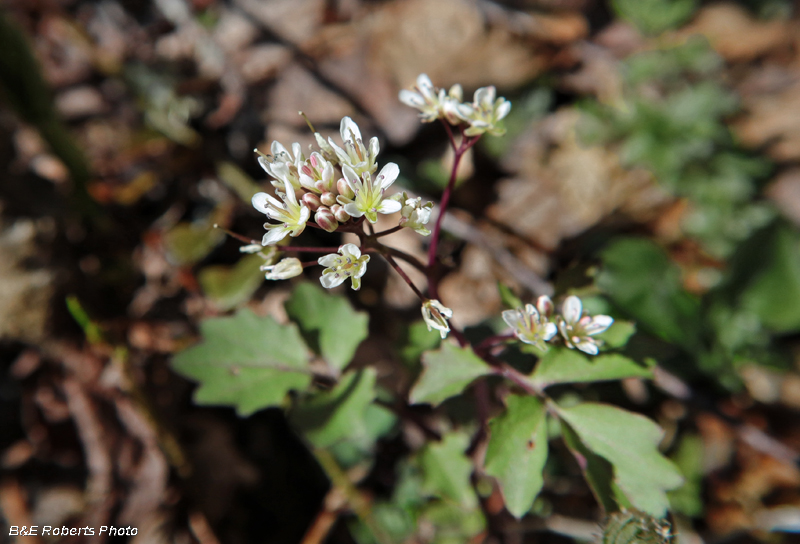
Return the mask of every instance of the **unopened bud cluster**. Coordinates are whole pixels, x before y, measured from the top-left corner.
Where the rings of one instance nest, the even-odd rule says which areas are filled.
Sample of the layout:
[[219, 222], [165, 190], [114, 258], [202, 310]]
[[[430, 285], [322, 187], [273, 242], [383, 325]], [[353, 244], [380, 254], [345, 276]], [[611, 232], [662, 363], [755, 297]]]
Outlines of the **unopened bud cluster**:
[[560, 315], [554, 316], [554, 305], [548, 296], [540, 296], [536, 305], [528, 304], [523, 308], [504, 311], [502, 315], [503, 319], [513, 330], [516, 337], [521, 341], [535, 346], [543, 351], [547, 349], [546, 342], [556, 341], [560, 332], [560, 338], [569, 349], [577, 349], [591, 355], [597, 355], [602, 342], [594, 337], [608, 329], [613, 323], [613, 318], [605, 315], [590, 316], [584, 313], [580, 299], [574, 295], [565, 298]]
[[[295, 237], [302, 233], [308, 221], [312, 220], [320, 227], [329, 232], [337, 231], [339, 225], [363, 216], [372, 223], [377, 222], [377, 214], [390, 214], [401, 210], [404, 206], [399, 200], [386, 198], [384, 193], [399, 176], [399, 167], [393, 163], [388, 163], [378, 173], [377, 156], [380, 150], [378, 140], [375, 136], [365, 146], [359, 127], [350, 117], [344, 117], [340, 126], [341, 146], [330, 137], [327, 141], [318, 133], [314, 133], [319, 149], [313, 150], [306, 156], [298, 143], [293, 144], [291, 152], [278, 141], [272, 143], [270, 157], [259, 152], [259, 164], [273, 178], [271, 182], [276, 188], [276, 198], [266, 193], [258, 193], [253, 198], [253, 206], [278, 224], [265, 223], [267, 231], [262, 241], [262, 245], [274, 245], [288, 235]], [[429, 218], [429, 214], [418, 217], [411, 228], [417, 229]]]

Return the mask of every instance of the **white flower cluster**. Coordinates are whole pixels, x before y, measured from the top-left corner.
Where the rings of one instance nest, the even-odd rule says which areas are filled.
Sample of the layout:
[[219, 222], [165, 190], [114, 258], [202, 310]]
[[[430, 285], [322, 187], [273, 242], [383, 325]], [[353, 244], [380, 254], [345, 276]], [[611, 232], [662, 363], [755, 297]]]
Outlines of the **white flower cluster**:
[[584, 314], [580, 298], [571, 295], [565, 299], [560, 316], [553, 316], [554, 305], [548, 296], [540, 296], [536, 305], [528, 304], [523, 308], [504, 311], [502, 315], [504, 320], [512, 329], [517, 338], [525, 343], [531, 344], [542, 350], [547, 350], [546, 342], [553, 340], [559, 331], [566, 346], [572, 349], [577, 349], [591, 355], [595, 355], [599, 352], [600, 340], [592, 337], [607, 330], [613, 324], [613, 318], [605, 315], [590, 316]]
[[463, 124], [469, 125], [464, 131], [465, 136], [478, 136], [486, 133], [496, 136], [502, 136], [506, 131], [501, 122], [510, 112], [511, 103], [502, 97], [497, 98], [495, 86], [483, 87], [475, 91], [472, 103], [463, 102], [463, 92], [460, 85], [455, 85], [448, 91], [434, 87], [429, 77], [425, 74], [419, 74], [414, 90], [402, 90], [399, 94], [400, 101], [420, 111], [420, 117], [423, 122], [432, 122], [438, 119], [443, 119], [455, 126]]
[[[298, 143], [293, 144], [291, 153], [278, 141], [272, 143], [270, 156], [259, 153], [259, 164], [273, 178], [271, 182], [276, 188], [277, 198], [263, 192], [255, 194], [251, 202], [255, 208], [277, 223], [265, 223], [267, 231], [262, 240], [263, 245], [274, 245], [288, 235], [295, 237], [301, 235], [312, 215], [316, 224], [328, 232], [336, 231], [340, 224], [363, 216], [371, 223], [377, 222], [377, 214], [391, 214], [405, 209], [409, 204], [394, 198], [387, 198], [384, 193], [398, 177], [399, 169], [395, 163], [387, 163], [376, 176], [379, 141], [374, 136], [365, 147], [358, 125], [349, 117], [344, 117], [340, 124], [341, 147], [330, 137], [326, 142], [319, 133], [314, 133], [320, 150], [311, 151], [307, 158]], [[430, 216], [431, 202], [422, 207], [418, 202], [417, 208], [425, 208], [427, 213], [422, 212], [409, 219], [413, 211], [404, 212], [401, 226], [408, 222], [410, 227], [420, 232]]]

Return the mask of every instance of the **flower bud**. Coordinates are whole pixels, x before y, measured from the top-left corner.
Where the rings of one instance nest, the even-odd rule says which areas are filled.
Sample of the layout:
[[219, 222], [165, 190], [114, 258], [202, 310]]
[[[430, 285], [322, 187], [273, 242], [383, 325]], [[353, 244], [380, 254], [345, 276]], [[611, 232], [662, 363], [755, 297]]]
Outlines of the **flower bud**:
[[302, 273], [303, 269], [301, 261], [296, 258], [284, 258], [277, 264], [269, 266], [262, 266], [261, 270], [267, 272], [266, 279], [271, 280], [280, 280], [287, 279], [298, 276]]
[[315, 220], [320, 227], [328, 232], [334, 232], [338, 227], [338, 222], [329, 208], [322, 206], [316, 211]]
[[321, 193], [323, 193], [327, 191], [326, 183], [322, 180], [317, 180], [314, 185], [315, 188]]
[[331, 192], [323, 192], [320, 198], [321, 203], [326, 206], [331, 206], [336, 204], [336, 196]]
[[321, 206], [321, 202], [320, 197], [313, 193], [305, 193], [301, 199], [311, 211], [315, 211]]
[[338, 210], [342, 209], [342, 207], [341, 205], [337, 203], [330, 206], [331, 212], [335, 214], [334, 215], [336, 214]]
[[[334, 215], [339, 222], [343, 223], [351, 219], [351, 216], [345, 211], [343, 207], [337, 205], [338, 209], [334, 211]], [[332, 210], [333, 212], [333, 207]]]
[[347, 182], [344, 178], [340, 178], [337, 183], [337, 189], [339, 194], [348, 199], [352, 199], [355, 195], [353, 191]]

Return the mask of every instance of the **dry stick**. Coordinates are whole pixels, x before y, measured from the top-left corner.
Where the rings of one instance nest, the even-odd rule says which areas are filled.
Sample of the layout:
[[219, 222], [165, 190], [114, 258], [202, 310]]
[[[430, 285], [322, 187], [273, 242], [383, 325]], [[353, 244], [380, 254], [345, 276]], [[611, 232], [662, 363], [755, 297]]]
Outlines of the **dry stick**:
[[347, 503], [357, 516], [372, 533], [376, 541], [380, 544], [389, 544], [391, 540], [377, 523], [372, 515], [370, 502], [361, 491], [356, 488], [345, 471], [341, 468], [335, 458], [328, 450], [321, 448], [315, 448], [313, 452], [316, 458], [330, 479], [333, 486], [339, 488], [346, 497]]

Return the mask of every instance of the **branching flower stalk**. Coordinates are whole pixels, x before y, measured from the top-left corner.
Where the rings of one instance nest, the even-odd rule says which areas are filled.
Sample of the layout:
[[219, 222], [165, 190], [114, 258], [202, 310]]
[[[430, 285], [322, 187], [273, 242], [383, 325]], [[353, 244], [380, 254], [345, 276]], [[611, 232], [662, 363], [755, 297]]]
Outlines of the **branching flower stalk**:
[[[463, 333], [450, 322], [454, 312], [440, 300], [438, 288], [440, 275], [438, 253], [443, 221], [454, 190], [460, 165], [466, 153], [486, 134], [500, 136], [504, 134], [503, 120], [512, 108], [510, 102], [498, 96], [494, 87], [479, 88], [474, 94], [473, 102], [464, 102], [461, 87], [456, 85], [447, 90], [435, 88], [429, 78], [422, 73], [417, 79], [414, 89], [401, 91], [399, 97], [402, 102], [419, 110], [421, 122], [441, 121], [454, 154], [449, 180], [442, 194], [432, 231], [427, 228], [435, 204], [402, 192], [390, 196], [387, 191], [399, 176], [399, 168], [394, 162], [378, 167], [379, 141], [374, 137], [365, 146], [359, 126], [347, 116], [340, 123], [341, 145], [331, 138], [326, 141], [319, 133], [314, 133], [318, 149], [311, 148], [306, 155], [299, 144], [293, 144], [290, 151], [278, 141], [271, 144], [272, 155], [259, 154], [258, 162], [273, 179], [276, 196], [260, 193], [253, 196], [253, 206], [273, 221], [265, 224], [267, 231], [261, 243], [284, 252], [324, 254], [315, 261], [303, 262], [292, 256], [261, 268], [270, 280], [287, 279], [301, 274], [305, 268], [320, 265], [325, 267], [319, 280], [324, 288], [333, 288], [350, 279], [352, 290], [358, 290], [372, 255], [381, 256], [409, 286], [420, 300], [423, 319], [429, 330], [437, 330], [444, 339], [450, 333], [463, 348], [470, 345]], [[526, 377], [495, 357], [507, 343], [516, 340], [546, 351], [548, 343], [558, 342], [569, 348], [596, 355], [602, 343], [593, 337], [606, 330], [613, 321], [609, 316], [587, 316], [578, 297], [566, 297], [559, 317], [555, 315], [554, 306], [548, 297], [540, 297], [536, 304], [504, 312], [502, 317], [512, 331], [485, 340], [473, 348], [474, 352], [507, 378], [532, 394], [536, 393], [535, 388]], [[338, 247], [278, 246], [286, 236], [298, 237], [307, 226], [356, 235], [359, 244], [347, 243]], [[431, 236], [426, 263], [384, 243], [382, 239], [407, 227], [424, 236]], [[414, 283], [397, 260], [420, 270], [427, 278], [427, 294]], [[400, 212], [397, 226], [376, 233], [373, 226], [379, 214], [391, 215]], [[260, 249], [255, 241], [241, 238], [249, 244], [243, 251], [256, 252]]]

